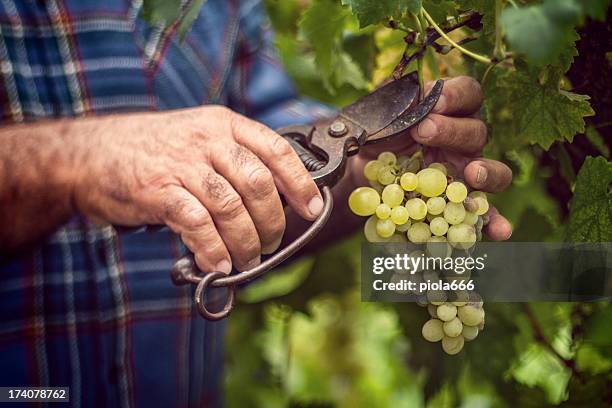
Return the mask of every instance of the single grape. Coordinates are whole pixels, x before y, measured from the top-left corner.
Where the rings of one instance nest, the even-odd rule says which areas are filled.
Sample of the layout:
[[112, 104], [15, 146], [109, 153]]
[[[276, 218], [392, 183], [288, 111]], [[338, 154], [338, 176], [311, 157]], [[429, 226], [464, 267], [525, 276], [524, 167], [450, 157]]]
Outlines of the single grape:
[[465, 224], [459, 224], [450, 226], [447, 235], [448, 242], [455, 248], [462, 249], [466, 249], [470, 248], [475, 244], [476, 240], [476, 232], [473, 226]]
[[489, 209], [489, 204], [486, 198], [487, 197], [473, 197], [474, 201], [478, 204], [478, 209], [474, 212], [478, 215], [483, 215], [487, 213]]
[[375, 213], [377, 207], [380, 203], [380, 196], [376, 190], [370, 187], [357, 187], [350, 195], [348, 201], [350, 209], [356, 214], [362, 216], [369, 216]]
[[431, 236], [431, 232], [428, 225], [422, 222], [417, 222], [412, 224], [407, 233], [407, 236], [410, 242], [417, 243], [425, 243]]
[[413, 191], [417, 188], [418, 184], [418, 178], [415, 173], [409, 172], [405, 172], [400, 178], [400, 184], [402, 188], [406, 191]]
[[430, 229], [433, 234], [434, 235], [438, 236], [442, 236], [446, 234], [448, 230], [449, 226], [446, 220], [442, 217], [434, 217], [430, 222]]
[[398, 206], [394, 208], [393, 208], [390, 215], [391, 220], [397, 225], [402, 225], [409, 221], [409, 213], [407, 209], [403, 206]]
[[432, 304], [428, 304], [427, 307], [428, 312], [430, 316], [434, 319], [436, 319], [438, 318], [437, 313], [437, 308], [436, 306]]
[[388, 204], [384, 203], [382, 203], [377, 206], [375, 213], [378, 218], [383, 220], [389, 218], [391, 214], [391, 208]]
[[478, 204], [474, 199], [473, 197], [467, 196], [463, 202], [464, 208], [469, 212], [475, 212], [478, 208]]
[[[404, 233], [408, 231], [411, 225], [411, 221], [410, 219], [405, 223], [400, 225], [396, 225], [396, 232], [404, 232]], [[395, 207], [398, 208], [400, 207]]]
[[364, 167], [363, 173], [366, 178], [367, 179], [371, 181], [377, 181], [378, 177], [378, 173], [379, 171], [385, 164], [378, 160], [372, 160], [367, 163]]
[[381, 152], [378, 156], [378, 161], [382, 162], [383, 164], [391, 166], [396, 164], [397, 160], [396, 156], [393, 152], [387, 151], [383, 151], [385, 152]]
[[424, 219], [427, 214], [427, 205], [422, 199], [418, 198], [412, 198], [407, 201], [405, 205], [409, 213], [410, 218], [417, 220]]
[[449, 297], [449, 301], [450, 300], [452, 304], [458, 307], [466, 305], [469, 299], [469, 295], [467, 291], [463, 290], [453, 292]]
[[464, 325], [471, 326], [478, 326], [484, 318], [484, 313], [483, 309], [479, 308], [470, 305], [466, 305], [458, 308], [457, 314], [459, 318]]
[[448, 202], [444, 210], [444, 218], [449, 224], [454, 225], [461, 223], [465, 217], [466, 212], [462, 204], [450, 202]]
[[378, 219], [376, 215], [372, 215], [368, 219], [364, 225], [364, 234], [365, 238], [368, 242], [375, 243], [387, 242], [391, 239], [387, 238], [383, 238], [378, 235], [377, 230], [377, 225]]
[[387, 242], [396, 243], [408, 243], [407, 236], [406, 238], [405, 234], [400, 234], [394, 233], [388, 240]]
[[369, 183], [370, 187], [374, 188], [379, 194], [382, 194], [383, 188], [384, 190], [384, 186], [377, 181], [369, 181]]
[[432, 197], [427, 200], [427, 204], [428, 212], [433, 215], [437, 215], [442, 214], [445, 208], [446, 204], [446, 200], [442, 197]]
[[486, 199], [487, 197], [485, 192], [481, 191], [478, 191], [477, 190], [470, 192], [468, 195], [469, 197], [474, 198], [479, 197], [484, 198]]
[[462, 349], [464, 345], [464, 338], [460, 335], [456, 337], [452, 337], [444, 336], [442, 340], [442, 347], [445, 352], [450, 355], [454, 355], [459, 353]]
[[423, 325], [422, 330], [422, 335], [424, 339], [430, 342], [436, 342], [442, 340], [444, 336], [443, 324], [440, 320], [434, 319], [430, 319]]
[[457, 316], [457, 307], [449, 303], [445, 303], [437, 307], [436, 311], [439, 319], [443, 321], [449, 321], [453, 319]]
[[446, 195], [449, 200], [454, 203], [462, 203], [467, 196], [467, 189], [465, 185], [461, 182], [456, 181], [449, 184], [446, 189]]
[[461, 222], [468, 225], [474, 225], [477, 223], [478, 219], [478, 215], [472, 212], [466, 211], [464, 220]]
[[440, 171], [446, 176], [448, 173], [446, 166], [444, 164], [436, 162], [432, 162], [428, 167], [429, 168], [436, 169]]
[[478, 327], [472, 326], [463, 325], [461, 336], [462, 335], [466, 341], [470, 341], [475, 339], [478, 335], [479, 331]]
[[455, 317], [454, 318], [450, 320], [443, 323], [443, 330], [446, 336], [451, 337], [455, 337], [460, 336], [462, 332], [463, 326], [459, 318]]
[[438, 290], [429, 290], [427, 293], [427, 299], [431, 304], [439, 306], [446, 302], [447, 298], [446, 292]]
[[394, 234], [395, 230], [395, 225], [390, 219], [380, 220], [380, 218], [377, 222], [376, 227], [376, 231], [380, 237], [384, 238], [388, 238], [392, 236]]
[[452, 248], [448, 243], [445, 237], [432, 236], [434, 237], [429, 238], [426, 244], [426, 250], [428, 254], [432, 257], [437, 258], [445, 258], [450, 256], [452, 252]]
[[388, 184], [384, 189], [382, 193], [382, 201], [390, 207], [393, 208], [402, 204], [404, 197], [404, 190], [397, 184]]
[[445, 174], [439, 170], [431, 168], [427, 168], [422, 170], [417, 173], [418, 181], [418, 189], [422, 195], [429, 197], [433, 197], [437, 196], [441, 194], [445, 191], [447, 184], [447, 180]]
[[396, 164], [400, 169], [405, 169], [409, 164], [411, 160], [410, 156], [405, 155], [401, 155], [397, 157]]
[[379, 170], [377, 176], [377, 180], [380, 184], [384, 185], [388, 185], [394, 182], [395, 180], [395, 173], [392, 167], [391, 166], [383, 165]]

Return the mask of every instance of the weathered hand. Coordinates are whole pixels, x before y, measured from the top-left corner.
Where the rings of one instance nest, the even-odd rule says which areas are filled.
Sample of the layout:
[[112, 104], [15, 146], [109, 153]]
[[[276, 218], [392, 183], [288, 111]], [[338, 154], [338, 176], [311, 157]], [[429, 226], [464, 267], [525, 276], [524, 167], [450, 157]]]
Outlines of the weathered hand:
[[[417, 143], [425, 146], [424, 153], [427, 162], [450, 162], [462, 173], [466, 183], [475, 189], [494, 193], [504, 190], [512, 181], [512, 173], [509, 167], [498, 161], [482, 158], [482, 150], [487, 142], [487, 127], [479, 118], [479, 111], [483, 97], [479, 83], [470, 77], [462, 76], [445, 81], [442, 94], [432, 113], [417, 126], [411, 129], [407, 135], [363, 149], [358, 160], [353, 160], [351, 171], [360, 177], [359, 185], [368, 184], [361, 175], [364, 163], [376, 157], [379, 152], [388, 150], [401, 154], [412, 154], [417, 148]], [[492, 240], [504, 240], [509, 238], [512, 232], [511, 224], [492, 206], [489, 212], [490, 221], [485, 231]], [[432, 87], [432, 83], [426, 86], [426, 91]]]
[[285, 218], [279, 192], [283, 194], [290, 206], [302, 217], [312, 220], [320, 213], [323, 203], [316, 185], [289, 144], [281, 137], [265, 126], [220, 106], [209, 106], [170, 112], [121, 115], [92, 120], [83, 130], [83, 145], [87, 146], [85, 158], [79, 162], [79, 175], [74, 183], [74, 199], [77, 210], [88, 216], [119, 225], [165, 224], [178, 234], [193, 253], [198, 266], [204, 271], [230, 272], [232, 263], [241, 271], [259, 265], [260, 254], [273, 252], [279, 246], [285, 227]]

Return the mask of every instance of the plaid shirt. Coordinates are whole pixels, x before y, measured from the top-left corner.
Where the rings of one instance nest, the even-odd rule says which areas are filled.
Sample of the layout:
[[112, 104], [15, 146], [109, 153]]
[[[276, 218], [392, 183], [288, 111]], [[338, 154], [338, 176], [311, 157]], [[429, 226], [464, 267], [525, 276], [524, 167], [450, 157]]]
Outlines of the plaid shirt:
[[[72, 406], [130, 407], [135, 406], [219, 406], [224, 322], [210, 323], [198, 316], [192, 302], [193, 287], [174, 287], [169, 278], [170, 267], [184, 249], [176, 236], [166, 230], [155, 232], [120, 233], [111, 227], [97, 227], [77, 215], [38, 246], [0, 264], [0, 386], [69, 386]], [[271, 32], [260, 0], [208, 0], [183, 43], [175, 36], [175, 26], [151, 26], [142, 20], [142, 0], [0, 0], [0, 117], [3, 124], [58, 117], [99, 115], [113, 112], [166, 110], [211, 103], [224, 104], [274, 127], [310, 121], [330, 112], [313, 102], [296, 99], [294, 88], [281, 68], [271, 43]]]

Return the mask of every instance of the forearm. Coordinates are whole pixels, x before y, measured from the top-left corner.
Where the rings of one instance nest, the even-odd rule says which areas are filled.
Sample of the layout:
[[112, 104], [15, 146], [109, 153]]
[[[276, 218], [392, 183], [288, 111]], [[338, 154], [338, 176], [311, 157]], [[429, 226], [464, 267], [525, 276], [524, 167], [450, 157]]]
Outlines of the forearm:
[[80, 149], [75, 148], [75, 144], [80, 143], [80, 137], [75, 134], [75, 120], [59, 120], [33, 124], [12, 125], [0, 128], [0, 253], [11, 252], [40, 238], [52, 231], [68, 219], [74, 211], [72, 200], [72, 184], [75, 174]]

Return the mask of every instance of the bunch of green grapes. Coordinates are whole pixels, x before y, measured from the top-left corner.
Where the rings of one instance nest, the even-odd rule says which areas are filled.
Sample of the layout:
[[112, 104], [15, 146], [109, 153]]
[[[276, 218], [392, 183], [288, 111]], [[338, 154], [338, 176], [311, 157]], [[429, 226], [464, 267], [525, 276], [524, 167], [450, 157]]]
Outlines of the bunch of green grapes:
[[[421, 151], [417, 151], [414, 155], [397, 157], [393, 152], [382, 152], [376, 160], [368, 162], [364, 168], [364, 174], [370, 185], [356, 188], [349, 197], [349, 206], [354, 213], [368, 218], [364, 226], [364, 234], [367, 241], [376, 243], [385, 242], [409, 242], [423, 246], [425, 251], [431, 256], [448, 257], [456, 250], [465, 251], [473, 247], [482, 236], [482, 228], [488, 221], [489, 204], [485, 192], [470, 191], [458, 177], [456, 168], [451, 163], [432, 163], [425, 167]], [[423, 327], [423, 336], [430, 341], [442, 341], [442, 348], [449, 354], [457, 354], [463, 347], [464, 341], [474, 339], [484, 324], [484, 311], [481, 301], [475, 303], [464, 300], [446, 301], [450, 297], [443, 292], [444, 296], [433, 299], [430, 293], [422, 295], [428, 300], [419, 303], [428, 308], [432, 317]]]

